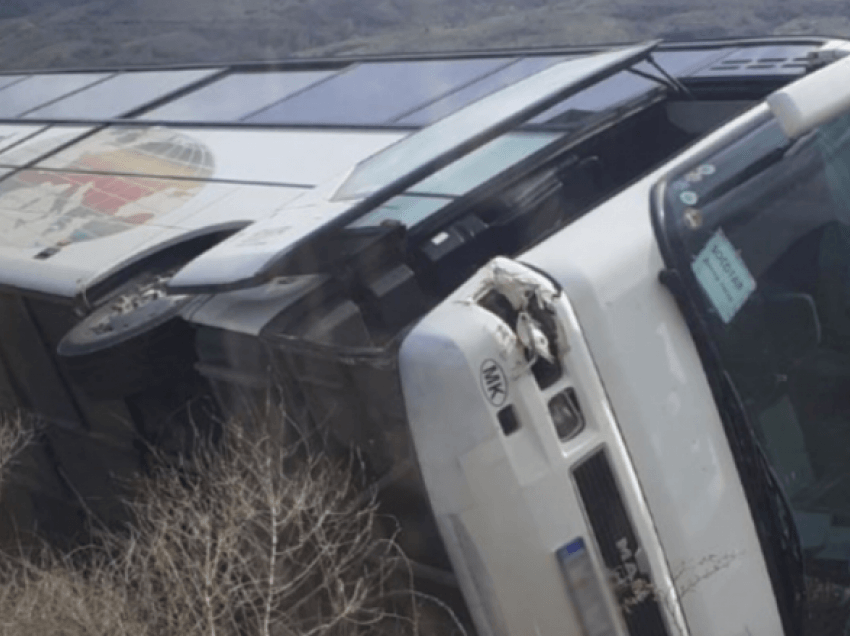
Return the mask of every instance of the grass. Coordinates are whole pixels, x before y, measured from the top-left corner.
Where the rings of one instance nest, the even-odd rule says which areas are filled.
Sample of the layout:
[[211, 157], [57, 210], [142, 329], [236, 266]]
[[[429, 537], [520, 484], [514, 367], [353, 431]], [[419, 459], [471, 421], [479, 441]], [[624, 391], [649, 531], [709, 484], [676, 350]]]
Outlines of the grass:
[[[121, 533], [94, 528], [94, 542], [67, 553], [46, 546], [36, 551], [0, 554], [0, 634], [22, 636], [167, 635], [192, 636], [339, 636], [464, 633], [450, 611], [415, 591], [409, 564], [392, 536], [381, 530], [375, 501], [364, 502], [354, 460], [340, 463], [320, 454], [310, 454], [300, 442], [282, 443], [260, 424], [232, 421], [224, 425], [218, 443], [198, 438], [190, 458], [183, 456], [178, 462], [158, 454], [152, 474], [135, 485], [139, 496], [128, 503], [133, 521]], [[20, 419], [6, 418], [6, 427], [0, 430], [0, 466], [6, 468], [31, 435]]]

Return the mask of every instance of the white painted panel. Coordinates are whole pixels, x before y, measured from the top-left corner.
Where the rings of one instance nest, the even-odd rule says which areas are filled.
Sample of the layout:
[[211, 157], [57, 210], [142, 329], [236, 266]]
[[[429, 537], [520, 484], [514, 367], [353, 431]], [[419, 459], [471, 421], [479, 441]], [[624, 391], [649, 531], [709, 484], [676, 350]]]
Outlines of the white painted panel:
[[299, 130], [275, 131], [271, 130], [166, 128], [157, 127], [137, 128], [114, 127], [98, 133], [43, 162], [40, 167], [59, 169], [95, 169], [101, 171], [161, 176], [303, 185], [315, 185], [332, 177], [402, 138], [404, 132], [374, 131], [370, 132]]
[[[146, 255], [155, 253], [175, 242], [222, 229], [235, 229], [273, 215], [288, 202], [302, 194], [305, 189], [239, 184], [210, 183], [205, 185], [199, 195], [182, 207], [161, 217], [164, 226], [158, 233], [149, 235], [129, 253], [115, 253], [110, 261], [104, 261], [103, 267], [87, 280], [86, 285], [90, 285]], [[84, 250], [77, 249], [64, 255], [68, 258], [84, 262], [86, 257]], [[106, 244], [106, 249], [111, 249], [112, 245]]]
[[[23, 170], [0, 181], [0, 245], [21, 248], [44, 248], [85, 243], [92, 249], [93, 241], [108, 237], [112, 239], [138, 226], [179, 226], [181, 220], [213, 204], [235, 186], [194, 181], [85, 173], [35, 170]], [[83, 258], [88, 258], [93, 254], [87, 251]]]
[[128, 225], [127, 231], [61, 248], [56, 254], [47, 258], [36, 258], [45, 248], [12, 246], [0, 243], [0, 284], [42, 293], [67, 297], [73, 297], [83, 291], [99, 272], [109, 271], [119, 264], [132, 262], [141, 251], [141, 247], [155, 237], [159, 243], [178, 237], [183, 231], [176, 228], [165, 228], [149, 225]]
[[171, 281], [171, 288], [197, 291], [208, 287], [252, 284], [276, 257], [285, 253], [311, 236], [316, 230], [337, 218], [350, 209], [350, 201], [329, 201], [316, 190], [325, 190], [323, 186], [296, 199], [275, 214], [252, 225], [236, 234], [197, 258], [177, 273]]
[[40, 125], [23, 125], [10, 124], [6, 125], [0, 125], [0, 153], [14, 145], [46, 128], [46, 126]]
[[[20, 128], [30, 130], [30, 138], [16, 145], [0, 143], [0, 166], [20, 167], [38, 159], [53, 151], [57, 148], [78, 138], [91, 131], [93, 127], [69, 126], [54, 126], [44, 129], [40, 132], [35, 132], [42, 127], [34, 125], [20, 126], [11, 125], [0, 128], [0, 135], [4, 129]], [[17, 141], [27, 136], [23, 134]], [[9, 148], [3, 151], [2, 148]]]
[[293, 188], [289, 187], [239, 184], [210, 184], [209, 187], [217, 186], [223, 193], [221, 197], [208, 205], [196, 206], [187, 210], [187, 215], [179, 222], [182, 228], [198, 230], [213, 226], [260, 221], [275, 214], [296, 198], [310, 191], [308, 188]]
[[[215, 228], [238, 227], [272, 214], [301, 193], [303, 189], [127, 176], [28, 170], [0, 182], [0, 264], [9, 263], [0, 270], [0, 283], [50, 293], [72, 295], [95, 281], [168, 244]], [[34, 257], [47, 248], [59, 248], [56, 253], [42, 260]]]

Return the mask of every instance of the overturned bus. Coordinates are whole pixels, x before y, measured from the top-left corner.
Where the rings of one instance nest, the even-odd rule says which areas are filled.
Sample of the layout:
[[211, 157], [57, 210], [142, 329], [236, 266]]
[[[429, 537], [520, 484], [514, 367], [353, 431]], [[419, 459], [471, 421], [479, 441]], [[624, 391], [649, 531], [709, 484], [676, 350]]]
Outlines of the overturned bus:
[[773, 39], [682, 44], [653, 42], [620, 47], [300, 61], [234, 66], [0, 75], [0, 325], [0, 394], [4, 407], [31, 411], [44, 421], [44, 442], [23, 462], [7, 490], [5, 524], [69, 533], [84, 505], [105, 518], [114, 513], [120, 477], [141, 467], [140, 440], [180, 450], [195, 404], [206, 402], [224, 414], [241, 413], [278, 391], [292, 420], [321, 432], [328, 451], [359, 448], [382, 504], [400, 520], [410, 557], [436, 589], [457, 587], [479, 635], [844, 634], [850, 613], [850, 316], [850, 44], [823, 38]]

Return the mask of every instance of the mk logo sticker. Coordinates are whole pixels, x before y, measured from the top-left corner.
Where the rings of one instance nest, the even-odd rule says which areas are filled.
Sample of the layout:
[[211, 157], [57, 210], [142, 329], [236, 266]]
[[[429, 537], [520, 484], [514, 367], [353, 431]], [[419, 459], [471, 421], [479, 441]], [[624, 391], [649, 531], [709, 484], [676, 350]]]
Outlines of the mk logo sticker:
[[482, 390], [490, 403], [497, 407], [505, 403], [507, 396], [507, 379], [500, 365], [492, 359], [488, 359], [482, 363], [480, 371], [480, 378]]

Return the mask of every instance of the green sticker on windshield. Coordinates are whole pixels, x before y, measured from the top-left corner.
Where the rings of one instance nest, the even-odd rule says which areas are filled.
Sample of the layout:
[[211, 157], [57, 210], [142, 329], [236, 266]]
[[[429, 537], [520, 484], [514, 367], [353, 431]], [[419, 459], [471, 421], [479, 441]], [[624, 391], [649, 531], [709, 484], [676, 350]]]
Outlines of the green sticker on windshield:
[[695, 276], [724, 323], [728, 323], [743, 305], [756, 288], [756, 282], [733, 246], [719, 229], [708, 242], [691, 265]]

